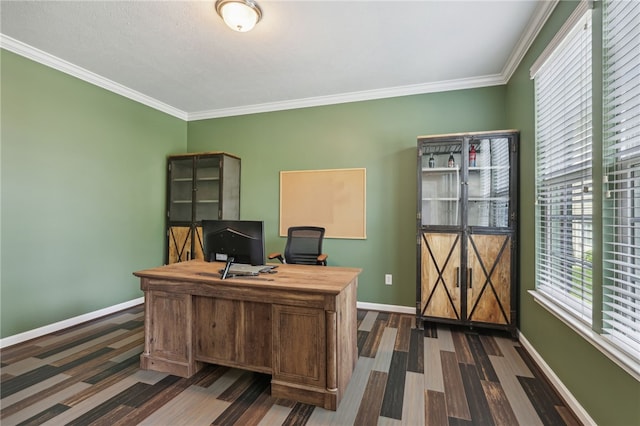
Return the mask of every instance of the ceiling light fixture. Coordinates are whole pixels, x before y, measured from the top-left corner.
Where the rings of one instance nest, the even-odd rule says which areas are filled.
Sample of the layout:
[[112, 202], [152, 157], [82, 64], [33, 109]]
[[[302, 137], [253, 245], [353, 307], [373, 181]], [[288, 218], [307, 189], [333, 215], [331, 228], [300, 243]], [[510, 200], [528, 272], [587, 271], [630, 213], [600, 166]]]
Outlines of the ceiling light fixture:
[[255, 1], [251, 0], [216, 0], [215, 7], [217, 12], [228, 26], [232, 29], [239, 32], [246, 32], [251, 30], [262, 17], [262, 11]]

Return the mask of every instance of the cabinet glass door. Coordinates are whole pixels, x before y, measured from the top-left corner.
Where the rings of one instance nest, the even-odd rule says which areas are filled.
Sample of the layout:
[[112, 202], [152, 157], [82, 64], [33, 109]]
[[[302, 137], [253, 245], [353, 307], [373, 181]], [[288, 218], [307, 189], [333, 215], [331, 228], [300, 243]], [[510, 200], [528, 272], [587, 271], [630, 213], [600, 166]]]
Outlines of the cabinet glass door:
[[456, 142], [434, 143], [423, 144], [420, 149], [422, 150], [420, 171], [421, 175], [421, 218], [423, 226], [437, 225], [450, 226], [460, 226], [461, 210], [461, 164], [462, 140]]
[[510, 139], [506, 137], [471, 139], [469, 143], [468, 194], [468, 226], [496, 227], [509, 227], [510, 179]]
[[169, 179], [170, 191], [169, 220], [172, 222], [190, 222], [192, 218], [193, 173], [193, 161], [191, 157], [184, 159], [171, 160], [170, 166]]
[[206, 158], [199, 158], [197, 161], [195, 175], [196, 175], [195, 218], [197, 223], [204, 219], [211, 220], [219, 219], [220, 171], [220, 159], [217, 157], [210, 157]]

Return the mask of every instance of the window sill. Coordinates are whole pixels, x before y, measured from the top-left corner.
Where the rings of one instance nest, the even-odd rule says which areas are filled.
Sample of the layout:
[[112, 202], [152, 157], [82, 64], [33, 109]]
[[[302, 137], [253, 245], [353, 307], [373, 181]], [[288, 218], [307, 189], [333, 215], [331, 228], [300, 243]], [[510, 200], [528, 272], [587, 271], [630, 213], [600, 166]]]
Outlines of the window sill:
[[568, 326], [581, 337], [591, 344], [608, 358], [637, 380], [640, 381], [640, 362], [614, 345], [605, 337], [595, 332], [588, 326], [565, 312], [554, 303], [549, 297], [542, 293], [533, 290], [529, 290], [535, 301], [558, 319]]

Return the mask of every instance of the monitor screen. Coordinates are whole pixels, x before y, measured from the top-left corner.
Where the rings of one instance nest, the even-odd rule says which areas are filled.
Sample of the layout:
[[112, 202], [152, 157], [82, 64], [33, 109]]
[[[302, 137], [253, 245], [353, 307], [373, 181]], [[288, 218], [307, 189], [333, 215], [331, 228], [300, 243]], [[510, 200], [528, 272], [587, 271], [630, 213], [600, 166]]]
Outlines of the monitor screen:
[[230, 257], [234, 257], [234, 263], [239, 263], [255, 265], [265, 265], [264, 238], [264, 230], [263, 221], [229, 220], [202, 220], [204, 257], [206, 261], [217, 261], [226, 262]]

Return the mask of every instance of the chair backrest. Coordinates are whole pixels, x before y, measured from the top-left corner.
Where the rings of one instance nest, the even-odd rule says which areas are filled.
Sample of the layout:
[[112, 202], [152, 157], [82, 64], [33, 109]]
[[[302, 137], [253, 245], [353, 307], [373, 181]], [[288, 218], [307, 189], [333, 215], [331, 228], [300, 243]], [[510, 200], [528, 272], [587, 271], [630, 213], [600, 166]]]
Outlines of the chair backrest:
[[318, 264], [317, 258], [322, 252], [322, 245], [325, 231], [324, 227], [302, 226], [288, 228], [288, 237], [285, 249], [285, 259], [287, 264], [310, 264], [314, 265]]

